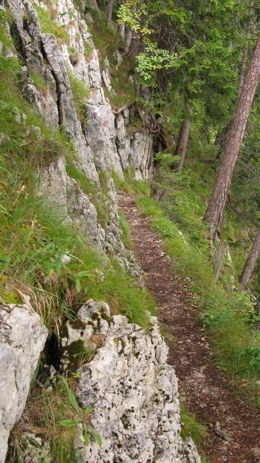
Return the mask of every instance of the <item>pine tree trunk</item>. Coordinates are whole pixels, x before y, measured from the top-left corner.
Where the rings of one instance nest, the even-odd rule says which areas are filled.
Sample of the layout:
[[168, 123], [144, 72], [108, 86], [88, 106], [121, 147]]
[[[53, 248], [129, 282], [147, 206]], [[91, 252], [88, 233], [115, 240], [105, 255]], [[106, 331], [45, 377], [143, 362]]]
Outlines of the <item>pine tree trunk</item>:
[[182, 122], [180, 130], [177, 144], [175, 154], [180, 156], [180, 160], [177, 168], [177, 172], [181, 173], [183, 169], [186, 152], [187, 145], [189, 136], [189, 133], [191, 122], [188, 118]]
[[112, 16], [114, 0], [110, 0], [106, 11], [107, 20], [107, 24], [110, 26], [112, 25]]
[[246, 289], [248, 285], [253, 272], [255, 268], [258, 257], [260, 253], [260, 227], [257, 231], [257, 233], [256, 238], [253, 244], [251, 252], [244, 266], [244, 268], [240, 279], [241, 285], [243, 289]]
[[255, 93], [260, 73], [260, 37], [258, 37], [256, 45], [249, 68], [246, 75], [241, 93], [238, 102], [233, 122], [224, 147], [224, 156], [218, 172], [215, 187], [204, 218], [205, 222], [209, 225], [211, 238], [215, 238], [217, 231], [221, 224], [223, 218], [225, 206], [234, 168], [236, 163], [248, 118]]
[[92, 0], [92, 7], [96, 10], [99, 17], [99, 18], [101, 17], [100, 10], [97, 3], [97, 0]]
[[191, 125], [191, 120], [192, 110], [191, 106], [188, 106], [187, 110], [188, 116], [182, 123], [180, 129], [179, 135], [175, 152], [174, 156], [175, 155], [176, 155], [180, 156], [180, 160], [177, 168], [177, 172], [181, 173], [183, 169], [186, 152], [189, 135], [189, 133]]

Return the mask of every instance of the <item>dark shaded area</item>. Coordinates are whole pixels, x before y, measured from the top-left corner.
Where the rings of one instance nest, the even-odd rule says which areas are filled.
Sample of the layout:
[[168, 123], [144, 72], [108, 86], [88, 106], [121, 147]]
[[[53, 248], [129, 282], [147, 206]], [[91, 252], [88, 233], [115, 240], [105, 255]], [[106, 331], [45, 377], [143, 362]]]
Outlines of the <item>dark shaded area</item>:
[[45, 353], [45, 362], [48, 366], [52, 366], [57, 370], [55, 371], [59, 371], [60, 367], [61, 357], [61, 349], [60, 342], [57, 336], [53, 331], [50, 336], [47, 340], [44, 353]]

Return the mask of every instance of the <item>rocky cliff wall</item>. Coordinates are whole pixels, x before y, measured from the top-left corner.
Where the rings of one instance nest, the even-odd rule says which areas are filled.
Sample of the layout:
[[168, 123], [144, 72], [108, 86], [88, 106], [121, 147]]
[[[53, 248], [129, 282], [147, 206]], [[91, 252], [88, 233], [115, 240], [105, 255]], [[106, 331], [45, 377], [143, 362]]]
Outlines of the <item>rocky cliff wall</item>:
[[[153, 138], [146, 118], [142, 115], [142, 128], [128, 129], [136, 112], [132, 106], [117, 110], [113, 109], [104, 92], [110, 85], [109, 69], [101, 71], [98, 52], [95, 48], [86, 22], [71, 0], [44, 1], [32, 0], [6, 0], [1, 9], [9, 14], [5, 27], [15, 46], [9, 47], [0, 44], [1, 53], [5, 56], [18, 56], [20, 65], [19, 80], [22, 96], [35, 107], [54, 132], [58, 128], [64, 135], [64, 141], [74, 146], [74, 156], [69, 159], [60, 152], [58, 156], [45, 160], [38, 173], [38, 195], [44, 197], [66, 221], [77, 225], [90, 242], [103, 253], [115, 256], [123, 267], [139, 278], [139, 268], [133, 257], [122, 242], [115, 187], [112, 178], [112, 172], [123, 179], [125, 169], [132, 166], [136, 179], [149, 179], [152, 173], [152, 156]], [[184, 444], [180, 436], [180, 421], [177, 382], [173, 369], [166, 364], [167, 349], [159, 334], [156, 321], [151, 319], [151, 332], [147, 333], [136, 325], [132, 325], [122, 316], [111, 317], [109, 309], [105, 303], [99, 305], [91, 301], [79, 311], [80, 331], [74, 330], [68, 323], [67, 330], [69, 336], [62, 341], [64, 353], [71, 343], [79, 341], [96, 351], [95, 358], [76, 373], [80, 378], [77, 389], [78, 400], [83, 408], [91, 401], [96, 403], [91, 425], [102, 434], [103, 444], [100, 448], [93, 440], [86, 447], [80, 422], [75, 445], [78, 461], [91, 462], [115, 462], [198, 463], [199, 457], [191, 440]], [[29, 347], [28, 357], [33, 356], [30, 366], [24, 367], [24, 348], [18, 345], [10, 369], [13, 390], [16, 396], [12, 403], [11, 419], [7, 418], [0, 405], [4, 436], [1, 451], [1, 463], [4, 462], [8, 434], [14, 423], [19, 419], [27, 397], [30, 380], [46, 336], [46, 330], [39, 349], [39, 338], [32, 329], [32, 336], [21, 334]], [[34, 435], [28, 438], [38, 444], [31, 449], [30, 444], [24, 449], [23, 458], [28, 463], [38, 461], [51, 462], [50, 446], [40, 436]], [[23, 305], [9, 307], [11, 314], [8, 320], [3, 307], [4, 325], [12, 330], [16, 327], [21, 336], [20, 323], [12, 320], [12, 315], [17, 312], [20, 316], [25, 310]], [[39, 127], [29, 125], [25, 114], [14, 111], [17, 122], [23, 126], [25, 133], [33, 130], [40, 140], [44, 135]], [[1, 338], [4, 345], [2, 351], [8, 354], [11, 347], [4, 333]], [[84, 175], [92, 188], [85, 190], [79, 179]], [[8, 394], [4, 379], [0, 383], [2, 398]], [[0, 371], [3, 372], [7, 356], [2, 356]], [[19, 371], [26, 375], [26, 380], [20, 375], [20, 384], [15, 383]], [[76, 97], [72, 86], [76, 83], [81, 95]], [[101, 220], [99, 210], [100, 206], [106, 211]], [[61, 373], [66, 373], [67, 363], [63, 362]], [[47, 140], [50, 147], [53, 140]]]
[[[62, 0], [55, 2], [32, 0], [8, 0], [7, 4], [10, 10], [13, 20], [11, 31], [22, 65], [21, 89], [24, 97], [34, 105], [50, 126], [64, 131], [75, 146], [77, 160], [75, 164], [95, 185], [96, 191], [100, 190], [100, 174], [105, 172], [108, 177], [105, 205], [108, 213], [106, 223], [100, 224], [91, 197], [87, 197], [77, 183], [67, 174], [65, 158], [60, 158], [50, 164], [41, 174], [40, 179], [41, 183], [40, 188], [53, 203], [61, 207], [70, 220], [80, 224], [92, 241], [107, 251], [124, 256], [124, 249], [120, 240], [119, 222], [116, 210], [116, 197], [111, 175], [113, 170], [122, 178], [124, 169], [132, 166], [137, 179], [149, 179], [152, 171], [152, 151], [153, 137], [145, 127], [140, 132], [136, 132], [130, 136], [127, 132], [131, 112], [126, 107], [122, 112], [114, 113], [108, 99], [105, 98], [103, 86], [104, 79], [100, 68], [98, 52], [95, 48], [86, 23], [71, 0]], [[59, 27], [59, 34], [65, 33], [63, 39], [42, 31], [46, 29], [44, 22], [45, 15]], [[77, 114], [75, 100], [72, 89], [73, 81], [78, 85], [84, 85], [87, 94], [78, 96], [81, 115]], [[44, 83], [44, 88], [38, 88], [34, 78], [36, 74]]]

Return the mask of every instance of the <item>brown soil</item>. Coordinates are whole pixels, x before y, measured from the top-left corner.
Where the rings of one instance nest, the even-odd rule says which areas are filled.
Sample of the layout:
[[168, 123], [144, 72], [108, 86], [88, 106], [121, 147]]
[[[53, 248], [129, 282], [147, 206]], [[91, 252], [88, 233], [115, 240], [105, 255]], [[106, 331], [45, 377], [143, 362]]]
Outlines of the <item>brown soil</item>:
[[258, 463], [260, 458], [257, 435], [257, 421], [256, 410], [243, 398], [237, 396], [236, 391], [230, 380], [224, 373], [218, 370], [211, 360], [212, 350], [203, 328], [197, 321], [197, 312], [193, 309], [196, 305], [194, 295], [188, 290], [191, 286], [189, 279], [182, 279], [174, 273], [174, 262], [165, 254], [160, 237], [152, 230], [148, 219], [143, 217], [136, 207], [133, 199], [122, 193], [119, 198], [121, 208], [128, 223], [133, 241], [133, 251], [143, 271], [146, 286], [154, 295], [157, 305], [157, 314], [162, 327], [167, 327], [167, 331], [173, 339], [169, 342], [169, 363], [174, 366], [179, 382], [181, 398], [185, 399], [188, 410], [196, 416], [199, 421], [207, 426], [209, 438], [202, 448], [211, 463]]

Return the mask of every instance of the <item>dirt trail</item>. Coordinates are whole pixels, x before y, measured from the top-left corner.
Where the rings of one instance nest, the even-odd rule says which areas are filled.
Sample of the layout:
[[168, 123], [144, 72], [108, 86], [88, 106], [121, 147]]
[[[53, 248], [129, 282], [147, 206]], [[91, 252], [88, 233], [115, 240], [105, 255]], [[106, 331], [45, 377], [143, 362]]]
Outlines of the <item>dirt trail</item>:
[[200, 421], [208, 426], [209, 438], [204, 448], [204, 452], [209, 458], [211, 463], [260, 463], [260, 449], [258, 444], [256, 411], [242, 399], [235, 398], [234, 389], [227, 377], [214, 366], [210, 359], [212, 352], [202, 327], [198, 324], [194, 307], [195, 301], [189, 290], [189, 281], [181, 278], [174, 274], [173, 263], [163, 250], [162, 241], [156, 232], [152, 231], [148, 220], [141, 215], [132, 199], [123, 193], [119, 198], [119, 203], [129, 226], [134, 245], [134, 253], [143, 270], [147, 288], [152, 292], [155, 297], [157, 305], [157, 314], [161, 324], [167, 325], [167, 330], [173, 337], [169, 347], [169, 363], [174, 366], [179, 380], [181, 397], [184, 398], [190, 412], [194, 413]]

